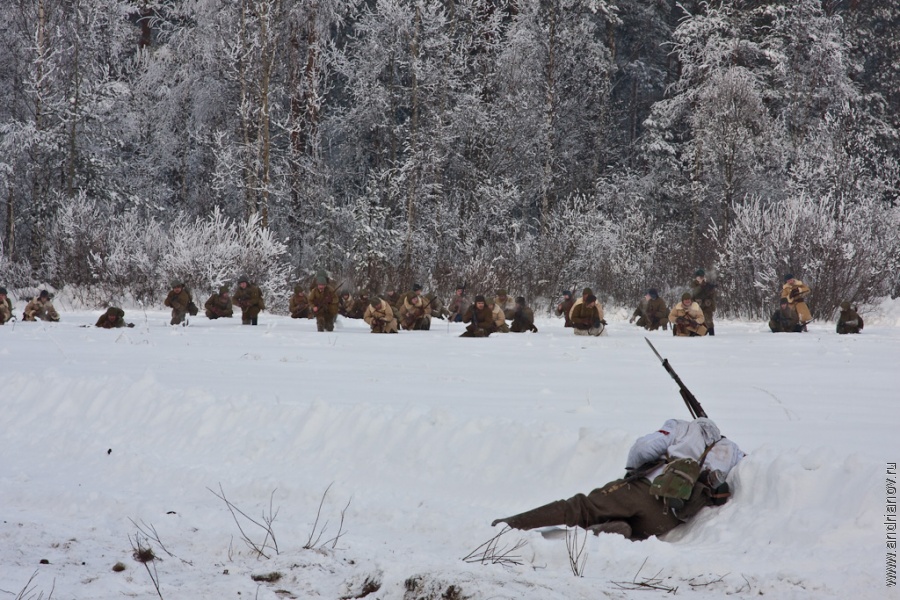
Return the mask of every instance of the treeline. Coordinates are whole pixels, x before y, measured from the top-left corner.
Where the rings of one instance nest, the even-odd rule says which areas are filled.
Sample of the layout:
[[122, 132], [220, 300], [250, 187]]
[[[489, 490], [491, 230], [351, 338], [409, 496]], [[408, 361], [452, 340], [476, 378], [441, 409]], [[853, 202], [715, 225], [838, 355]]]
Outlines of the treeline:
[[648, 286], [674, 298], [699, 266], [718, 279], [721, 311], [757, 317], [770, 311], [784, 272], [791, 271], [813, 287], [813, 312], [828, 317], [842, 299], [863, 303], [900, 290], [900, 72], [900, 7], [890, 0], [859, 3], [824, 0], [676, 2], [672, 0], [316, 0], [11, 0], [0, 8], [0, 149], [0, 275], [7, 286], [76, 285], [91, 302], [126, 296], [158, 302], [174, 276], [205, 292], [246, 273], [276, 298], [321, 268], [353, 289], [407, 288], [415, 281], [444, 294], [461, 282], [473, 289], [504, 287], [530, 298], [555, 298], [562, 289], [591, 285], [602, 300], [631, 305]]

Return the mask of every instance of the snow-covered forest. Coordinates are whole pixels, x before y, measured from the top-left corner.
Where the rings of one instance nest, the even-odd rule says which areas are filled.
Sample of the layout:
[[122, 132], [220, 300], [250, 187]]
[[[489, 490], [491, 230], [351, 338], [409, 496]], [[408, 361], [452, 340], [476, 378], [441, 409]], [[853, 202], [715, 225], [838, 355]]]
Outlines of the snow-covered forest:
[[553, 298], [563, 289], [592, 284], [602, 300], [632, 305], [648, 286], [674, 297], [701, 266], [718, 281], [720, 312], [756, 317], [771, 310], [784, 272], [791, 271], [813, 287], [813, 314], [828, 319], [841, 299], [863, 304], [900, 291], [900, 5], [894, 0], [686, 0], [7, 0], [0, 5], [0, 230], [0, 283], [15, 290], [43, 284], [80, 290], [88, 302], [161, 299], [171, 277], [184, 278], [200, 295], [246, 272], [274, 298], [321, 268], [349, 288], [407, 287], [415, 281], [442, 293], [463, 282], [472, 289], [502, 286], [531, 298]]

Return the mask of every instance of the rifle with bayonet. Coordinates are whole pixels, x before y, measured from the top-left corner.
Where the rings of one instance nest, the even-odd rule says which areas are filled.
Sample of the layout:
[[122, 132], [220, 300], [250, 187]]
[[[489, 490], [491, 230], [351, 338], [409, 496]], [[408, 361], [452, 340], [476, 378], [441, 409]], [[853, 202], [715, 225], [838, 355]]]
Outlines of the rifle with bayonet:
[[674, 380], [678, 384], [680, 393], [685, 402], [692, 417], [696, 419], [700, 417], [707, 418], [707, 415], [697, 399], [690, 391], [675, 372], [667, 360], [661, 356], [650, 341], [645, 336], [645, 340], [661, 362], [664, 368]]

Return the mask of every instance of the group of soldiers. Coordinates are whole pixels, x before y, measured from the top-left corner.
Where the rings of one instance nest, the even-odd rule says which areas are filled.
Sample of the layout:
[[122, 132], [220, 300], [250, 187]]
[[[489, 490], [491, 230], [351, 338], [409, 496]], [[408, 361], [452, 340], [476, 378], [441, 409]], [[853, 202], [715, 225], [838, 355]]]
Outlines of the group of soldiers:
[[[698, 269], [690, 285], [690, 290], [683, 293], [680, 301], [670, 311], [655, 288], [648, 289], [629, 321], [652, 331], [671, 325], [675, 336], [692, 336], [715, 335], [714, 316], [716, 305], [716, 284], [707, 280], [704, 269]], [[791, 273], [786, 273], [780, 296], [779, 308], [773, 312], [768, 324], [772, 332], [805, 332], [812, 318], [807, 302], [812, 290], [806, 284]], [[863, 320], [849, 302], [845, 301], [840, 304], [841, 310], [836, 329], [839, 334], [859, 333], [863, 328]]]
[[[42, 290], [39, 295], [32, 298], [27, 303], [22, 316], [23, 321], [34, 321], [39, 320], [53, 322], [57, 322], [61, 319], [53, 305], [51, 294], [46, 290]], [[12, 302], [9, 298], [7, 289], [4, 287], [0, 287], [0, 325], [4, 324], [12, 319], [14, 308]]]
[[533, 310], [528, 307], [523, 296], [514, 300], [503, 290], [499, 290], [496, 297], [488, 300], [482, 295], [476, 296], [471, 304], [466, 297], [464, 286], [458, 286], [452, 300], [445, 306], [442, 300], [432, 293], [425, 294], [420, 284], [415, 284], [409, 292], [401, 293], [391, 286], [381, 296], [362, 291], [355, 298], [346, 289], [338, 293], [321, 272], [316, 279], [316, 284], [308, 293], [302, 284], [297, 284], [289, 302], [289, 312], [292, 319], [316, 319], [318, 331], [332, 331], [337, 315], [352, 319], [362, 319], [369, 325], [372, 333], [397, 333], [401, 330], [430, 330], [432, 319], [446, 319], [451, 322], [465, 322], [470, 324], [463, 337], [484, 337], [496, 332], [537, 332]]
[[[390, 286], [382, 296], [361, 292], [354, 298], [348, 290], [337, 291], [323, 272], [319, 272], [309, 290], [302, 284], [297, 284], [289, 301], [289, 315], [295, 319], [316, 319], [319, 332], [333, 332], [336, 316], [364, 320], [374, 333], [396, 333], [402, 330], [429, 330], [433, 318], [469, 324], [461, 337], [486, 337], [493, 333], [537, 332], [533, 311], [522, 296], [513, 299], [501, 288], [493, 298], [477, 294], [472, 302], [467, 299], [465, 286], [457, 286], [453, 297], [446, 305], [433, 293], [425, 294], [421, 285], [415, 284], [409, 292], [401, 293]], [[707, 280], [705, 270], [698, 269], [690, 283], [690, 290], [683, 293], [679, 302], [670, 310], [655, 288], [648, 289], [629, 321], [651, 331], [672, 327], [673, 335], [687, 337], [715, 335], [716, 283]], [[233, 295], [226, 285], [210, 296], [204, 305], [205, 315], [210, 319], [234, 317], [234, 304], [240, 308], [242, 325], [258, 325], [258, 314], [266, 308], [261, 289], [245, 276], [239, 276]], [[784, 276], [779, 308], [773, 312], [768, 324], [772, 332], [804, 332], [812, 317], [806, 302], [812, 291], [806, 284], [789, 273]], [[564, 291], [555, 311], [577, 335], [600, 336], [606, 327], [603, 308], [591, 288], [585, 287], [577, 301], [570, 291]], [[175, 280], [163, 304], [172, 309], [170, 325], [186, 324], [187, 315], [195, 316], [200, 312], [183, 281]], [[26, 321], [40, 320], [56, 322], [61, 318], [53, 306], [51, 293], [44, 289], [26, 305], [22, 318]], [[837, 334], [859, 333], [863, 328], [863, 319], [847, 301], [841, 303], [841, 312], [837, 322]], [[97, 321], [96, 326], [106, 328], [134, 326], [124, 322], [124, 310], [111, 306]], [[0, 286], [0, 325], [13, 318], [13, 306], [6, 289]]]

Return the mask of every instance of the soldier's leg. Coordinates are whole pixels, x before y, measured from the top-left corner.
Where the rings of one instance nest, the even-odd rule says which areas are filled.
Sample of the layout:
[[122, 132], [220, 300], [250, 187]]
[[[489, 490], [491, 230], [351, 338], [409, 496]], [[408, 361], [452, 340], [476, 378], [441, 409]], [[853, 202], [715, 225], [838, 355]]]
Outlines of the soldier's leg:
[[214, 313], [209, 310], [206, 310], [205, 313], [208, 319], [213, 320], [219, 318], [219, 315], [218, 315]]
[[185, 317], [186, 311], [176, 309], [172, 309], [172, 318], [170, 322], [171, 325], [177, 325], [181, 324]]
[[242, 309], [242, 325], [251, 325], [252, 323], [252, 318], [250, 315], [249, 309], [245, 310], [246, 309]]
[[327, 332], [332, 332], [334, 328], [334, 325], [336, 317], [331, 315], [326, 315], [325, 320], [324, 327]]
[[707, 334], [711, 336], [715, 336], [714, 321], [714, 316], [712, 312], [704, 312], [704, 324], [707, 330]]

